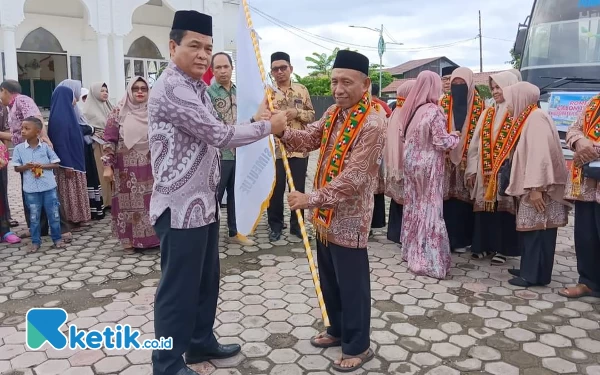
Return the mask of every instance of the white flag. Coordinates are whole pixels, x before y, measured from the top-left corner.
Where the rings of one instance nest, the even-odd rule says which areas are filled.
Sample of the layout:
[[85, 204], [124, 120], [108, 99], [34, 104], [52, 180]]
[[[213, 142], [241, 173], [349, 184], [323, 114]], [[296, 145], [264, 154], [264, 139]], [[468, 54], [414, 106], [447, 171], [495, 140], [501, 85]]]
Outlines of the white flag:
[[[274, 144], [272, 135], [255, 143], [236, 149], [235, 198], [235, 207], [237, 227], [238, 232], [245, 236], [252, 234], [269, 202], [274, 185], [275, 177], [275, 167]], [[265, 95], [265, 86], [261, 76], [251, 36], [252, 30], [249, 29], [242, 2], [239, 7], [239, 17], [236, 42], [237, 46], [236, 78], [237, 96], [237, 118], [240, 122], [249, 119], [254, 116], [258, 107]]]

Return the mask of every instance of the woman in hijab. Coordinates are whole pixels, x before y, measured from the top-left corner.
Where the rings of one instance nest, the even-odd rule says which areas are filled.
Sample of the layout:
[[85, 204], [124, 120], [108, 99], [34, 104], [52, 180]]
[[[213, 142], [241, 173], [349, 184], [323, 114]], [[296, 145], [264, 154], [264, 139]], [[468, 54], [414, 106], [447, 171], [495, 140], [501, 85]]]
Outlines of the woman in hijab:
[[489, 254], [493, 254], [491, 265], [500, 265], [505, 263], [508, 257], [520, 256], [516, 229], [515, 206], [513, 198], [499, 195], [497, 182], [500, 168], [512, 153], [517, 143], [519, 133], [515, 131], [503, 94], [504, 89], [517, 83], [517, 78], [511, 73], [507, 71], [491, 75], [489, 81], [490, 88], [496, 105], [486, 109], [480, 118], [468, 151], [467, 169], [465, 175], [467, 187], [471, 190], [471, 197], [474, 201], [474, 228], [473, 243], [471, 249], [473, 259], [483, 259]]
[[403, 169], [404, 185], [404, 213], [401, 238], [403, 246], [403, 258], [408, 264], [408, 268], [415, 274], [441, 279], [445, 277], [451, 266], [450, 244], [443, 217], [443, 191], [445, 158], [446, 152], [457, 147], [460, 140], [460, 133], [456, 130], [448, 135], [446, 118], [437, 104], [442, 90], [440, 75], [429, 71], [420, 73], [399, 114], [398, 122], [401, 127], [401, 134], [405, 134]]
[[64, 86], [58, 86], [53, 93], [52, 97], [48, 128], [48, 135], [60, 160], [60, 167], [57, 173], [57, 180], [60, 202], [64, 209], [67, 221], [76, 227], [82, 227], [83, 224], [91, 219], [89, 201], [87, 192], [86, 169], [84, 151], [84, 142], [79, 123], [75, 110], [76, 98], [71, 88]]
[[506, 193], [518, 199], [519, 203], [517, 215], [517, 229], [520, 233], [523, 249], [520, 269], [508, 270], [515, 278], [508, 281], [512, 285], [524, 287], [548, 285], [551, 281], [558, 227], [565, 227], [568, 221], [568, 203], [563, 200], [568, 175], [558, 132], [550, 116], [537, 106], [541, 91], [535, 86], [527, 82], [521, 82], [503, 89], [509, 112], [513, 115], [514, 126], [523, 128], [513, 156], [510, 180]]
[[[91, 85], [90, 94], [83, 105], [83, 113], [88, 122], [94, 129], [94, 135], [98, 138], [102, 138], [108, 117], [114, 108], [108, 99], [109, 93], [106, 83], [98, 82]], [[106, 208], [110, 207], [111, 203], [111, 188], [110, 184], [102, 175], [104, 168], [102, 160], [102, 145], [96, 140], [93, 145], [95, 163], [99, 174], [99, 178], [101, 186], [102, 199]]]
[[519, 70], [514, 68], [509, 70], [508, 71], [516, 77], [518, 82], [521, 82], [522, 80], [522, 76]]
[[484, 101], [476, 91], [474, 82], [473, 73], [469, 68], [461, 67], [453, 71], [450, 83], [450, 91], [443, 96], [440, 103], [447, 117], [448, 132], [455, 131], [461, 132], [460, 144], [449, 153], [445, 170], [444, 197], [444, 216], [450, 240], [451, 249], [457, 253], [464, 253], [472, 243], [474, 221], [473, 210], [473, 204], [470, 191], [465, 185], [465, 173], [467, 165], [467, 156], [472, 137], [480, 117], [485, 107]]
[[[94, 221], [104, 218], [104, 205], [102, 196], [100, 180], [94, 157], [92, 134], [94, 136], [94, 128], [90, 125], [77, 104], [74, 108], [76, 115], [84, 141], [84, 151], [86, 175], [86, 181], [91, 217]], [[71, 89], [75, 96], [75, 101], [79, 102], [81, 95], [82, 85], [81, 81], [68, 79], [59, 84], [57, 87], [65, 86]]]
[[120, 241], [126, 252], [130, 253], [138, 249], [145, 249], [159, 246], [159, 241], [150, 222], [149, 213], [149, 207], [153, 184], [148, 135], [148, 114], [147, 103], [149, 95], [149, 84], [143, 77], [134, 77], [129, 83], [126, 95], [110, 115], [104, 133], [104, 141], [107, 143], [103, 146], [104, 176], [113, 185], [112, 196], [112, 222], [113, 231]]
[[403, 106], [409, 93], [416, 83], [413, 79], [405, 82], [397, 88], [397, 98], [394, 109], [388, 123], [387, 134], [387, 141], [384, 150], [385, 174], [385, 194], [391, 198], [389, 216], [387, 239], [396, 243], [400, 243], [400, 238], [402, 226], [402, 222], [404, 198], [404, 188], [402, 173], [404, 139], [400, 122], [400, 110]]

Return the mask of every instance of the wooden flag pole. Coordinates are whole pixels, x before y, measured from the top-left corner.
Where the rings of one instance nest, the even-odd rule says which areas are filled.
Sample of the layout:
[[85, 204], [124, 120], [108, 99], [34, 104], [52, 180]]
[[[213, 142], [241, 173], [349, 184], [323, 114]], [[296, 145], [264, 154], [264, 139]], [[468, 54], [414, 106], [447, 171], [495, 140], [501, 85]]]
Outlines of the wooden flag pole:
[[[326, 309], [318, 275], [306, 229], [300, 209], [295, 211], [297, 216], [310, 269], [316, 293], [324, 324], [327, 327], [331, 326]], [[260, 52], [258, 41], [255, 33], [247, 0], [242, 0], [242, 5], [244, 9], [247, 25], [251, 33], [251, 37], [262, 80], [266, 83], [266, 75]], [[276, 141], [280, 148], [286, 174], [288, 184], [292, 192], [296, 191], [293, 180], [286, 152], [285, 148], [282, 143], [277, 140]], [[274, 107], [272, 99], [268, 89], [266, 89], [268, 103], [271, 111], [273, 111]]]

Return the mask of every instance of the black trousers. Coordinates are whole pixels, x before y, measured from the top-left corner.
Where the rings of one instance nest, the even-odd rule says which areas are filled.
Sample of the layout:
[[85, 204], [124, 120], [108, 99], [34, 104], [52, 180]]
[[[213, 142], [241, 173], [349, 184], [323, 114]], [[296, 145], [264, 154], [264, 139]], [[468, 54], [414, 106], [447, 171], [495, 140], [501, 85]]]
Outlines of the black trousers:
[[342, 340], [342, 352], [347, 355], [357, 355], [366, 351], [370, 346], [370, 329], [371, 307], [370, 276], [368, 254], [367, 249], [347, 248], [330, 243], [326, 245], [317, 240], [317, 254], [319, 275], [324, 299], [331, 325], [327, 330], [328, 334]]
[[218, 248], [219, 223], [217, 222], [198, 228], [186, 229], [172, 229], [170, 224], [171, 220], [171, 213], [168, 208], [155, 224], [154, 228], [160, 240], [162, 276], [158, 286], [155, 302], [155, 334], [157, 339], [171, 337], [173, 341], [173, 350], [159, 350], [152, 352], [153, 375], [172, 375], [185, 366], [182, 355], [187, 351], [195, 353], [203, 353], [215, 348], [218, 344], [213, 332], [219, 288], [220, 266]]
[[600, 293], [600, 204], [593, 202], [575, 202], [575, 227], [574, 232], [575, 248], [578, 272], [580, 276], [579, 283], [586, 285], [595, 292]]
[[[61, 230], [62, 235], [71, 231], [71, 226], [67, 220], [65, 214], [64, 209], [61, 204], [59, 208]], [[44, 209], [42, 211], [40, 216], [40, 220], [41, 236], [49, 236], [49, 229], [48, 220]], [[27, 228], [30, 228], [31, 221], [29, 208], [27, 204], [25, 204], [25, 193], [23, 189], [23, 178], [21, 173], [22, 198], [25, 220], [26, 218]]]
[[233, 237], [237, 235], [237, 227], [236, 222], [234, 189], [235, 183], [235, 168], [236, 164], [235, 160], [221, 160], [221, 178], [218, 193], [218, 203], [222, 202], [225, 191], [227, 191], [227, 220], [229, 236]]
[[471, 251], [473, 253], [479, 254], [485, 251], [511, 257], [516, 257], [521, 255], [521, 250], [519, 246], [519, 237], [516, 228], [516, 216], [508, 212], [503, 212], [496, 211], [492, 212], [474, 212], [474, 226], [473, 241]]
[[[287, 182], [283, 159], [276, 159], [276, 181], [274, 189], [267, 212], [269, 225], [272, 231], [280, 233], [283, 229], [284, 221], [284, 195], [286, 190]], [[305, 192], [305, 186], [308, 163], [308, 157], [306, 158], [289, 158], [288, 160], [294, 184], [297, 191], [303, 193]], [[299, 229], [298, 219], [295, 212], [291, 212], [290, 219], [290, 230]], [[304, 209], [302, 213], [304, 218]]]
[[373, 215], [371, 224], [371, 228], [382, 228], [386, 226], [385, 198], [385, 194], [375, 194], [374, 197], [374, 204]]
[[402, 229], [403, 211], [403, 205], [398, 204], [392, 199], [390, 204], [389, 217], [388, 229], [387, 234], [387, 239], [391, 241], [399, 244], [400, 242]]
[[546, 285], [550, 283], [552, 274], [558, 229], [554, 228], [544, 230], [523, 232], [519, 232], [523, 248], [520, 265], [520, 277], [531, 283], [537, 285]]
[[452, 250], [462, 248], [466, 248], [472, 244], [474, 221], [473, 204], [452, 198], [444, 202], [443, 210], [444, 218], [447, 230], [449, 236], [450, 244]]

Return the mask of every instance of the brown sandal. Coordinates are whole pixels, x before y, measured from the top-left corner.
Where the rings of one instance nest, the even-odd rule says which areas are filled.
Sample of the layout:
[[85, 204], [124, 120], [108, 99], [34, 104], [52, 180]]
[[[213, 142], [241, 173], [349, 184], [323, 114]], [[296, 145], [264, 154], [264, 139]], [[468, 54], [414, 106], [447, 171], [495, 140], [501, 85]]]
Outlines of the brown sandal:
[[[345, 373], [349, 372], [353, 372], [360, 368], [365, 364], [374, 358], [374, 354], [373, 350], [369, 348], [366, 352], [356, 356], [349, 356], [342, 353], [342, 360], [339, 364], [333, 363], [332, 367], [335, 371]], [[360, 363], [352, 367], [342, 367], [341, 362], [350, 359], [360, 359], [361, 361]]]
[[583, 284], [578, 284], [576, 287], [566, 288], [558, 292], [559, 295], [570, 299], [576, 299], [589, 296], [600, 297], [600, 293], [592, 291], [587, 285]]
[[[310, 342], [313, 347], [320, 348], [326, 348], [337, 347], [341, 346], [341, 339], [332, 336], [325, 331], [325, 332], [320, 333], [311, 339]], [[331, 341], [328, 343], [320, 343], [317, 341], [322, 339], [327, 339]]]

